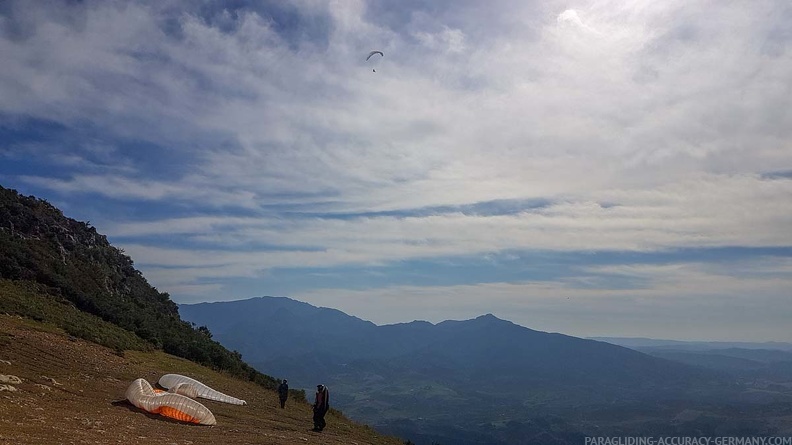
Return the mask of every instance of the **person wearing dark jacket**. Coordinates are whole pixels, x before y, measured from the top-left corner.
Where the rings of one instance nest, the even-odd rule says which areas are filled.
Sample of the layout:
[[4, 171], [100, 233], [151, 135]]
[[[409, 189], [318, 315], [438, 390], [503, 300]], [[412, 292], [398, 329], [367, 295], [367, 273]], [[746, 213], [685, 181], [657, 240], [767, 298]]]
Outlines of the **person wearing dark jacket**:
[[281, 409], [285, 408], [285, 404], [288, 397], [288, 393], [289, 389], [286, 378], [284, 379], [280, 385], [279, 384], [278, 391], [279, 398]]
[[329, 392], [326, 386], [319, 384], [321, 385], [317, 385], [317, 391], [315, 397], [315, 402], [313, 406], [313, 411], [314, 431], [322, 431], [326, 425], [326, 421], [324, 419], [325, 415], [329, 409]]

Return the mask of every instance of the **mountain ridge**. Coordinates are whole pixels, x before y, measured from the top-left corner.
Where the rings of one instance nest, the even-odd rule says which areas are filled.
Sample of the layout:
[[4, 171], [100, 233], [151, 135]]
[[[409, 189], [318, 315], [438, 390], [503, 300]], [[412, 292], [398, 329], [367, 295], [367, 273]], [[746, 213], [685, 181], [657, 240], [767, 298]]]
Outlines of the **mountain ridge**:
[[[211, 305], [180, 305], [180, 311], [186, 319], [210, 326], [220, 342], [241, 350], [254, 366], [275, 370], [296, 385], [306, 387], [321, 382], [339, 389], [336, 401], [345, 412], [388, 433], [443, 443], [520, 443], [506, 437], [525, 427], [538, 434], [554, 429], [567, 431], [574, 437], [598, 432], [587, 422], [579, 419], [574, 426], [567, 420], [580, 415], [573, 411], [585, 406], [587, 410], [654, 403], [659, 407], [681, 400], [710, 400], [716, 392], [712, 387], [727, 388], [733, 385], [718, 373], [602, 342], [535, 330], [486, 314], [467, 320], [447, 320], [435, 324], [421, 321], [378, 326], [351, 316], [343, 317], [337, 313], [333, 330], [321, 325], [319, 317], [308, 330], [301, 324], [291, 326], [285, 323], [262, 324], [262, 320], [272, 320], [277, 309], [267, 306], [272, 300], [266, 296], [234, 302], [216, 302]], [[292, 312], [306, 309], [311, 313], [322, 313], [322, 309], [292, 299], [280, 300], [276, 306], [288, 306]], [[281, 341], [295, 346], [286, 352], [256, 338], [267, 339], [276, 331]], [[216, 325], [218, 319], [233, 319], [233, 329]], [[233, 334], [245, 331], [247, 344]], [[235, 311], [236, 304], [244, 306], [244, 311]], [[492, 412], [502, 412], [497, 419], [492, 417]], [[479, 437], [478, 442], [463, 437]]]
[[[547, 348], [566, 342], [594, 347], [607, 352], [617, 351], [627, 357], [650, 358], [646, 355], [627, 348], [599, 341], [579, 338], [559, 333], [550, 333], [531, 329], [497, 317], [492, 314], [484, 314], [468, 320], [446, 320], [436, 323], [417, 320], [404, 323], [389, 324], [380, 326], [331, 308], [316, 307], [304, 302], [286, 297], [264, 297], [230, 301], [179, 305], [180, 311], [195, 323], [211, 325], [216, 336], [223, 341], [223, 336], [244, 329], [251, 335], [256, 332], [260, 335], [271, 327], [256, 324], [260, 322], [280, 323], [274, 316], [287, 305], [291, 310], [305, 309], [310, 315], [303, 314], [300, 319], [306, 319], [313, 314], [321, 316], [332, 314], [334, 324], [322, 326], [322, 329], [338, 327], [344, 330], [336, 335], [350, 338], [349, 342], [366, 344], [376, 342], [378, 350], [388, 349], [383, 345], [391, 343], [410, 346], [413, 350], [439, 343], [444, 348], [452, 349], [454, 342], [463, 343], [466, 348], [476, 345], [482, 332], [496, 333], [501, 336], [499, 343], [505, 345], [509, 340], [503, 336], [517, 332], [524, 335], [542, 338]], [[419, 336], [433, 330], [439, 335], [428, 342]], [[400, 335], [407, 335], [411, 341], [393, 341]], [[245, 355], [256, 357], [261, 354], [248, 350]], [[310, 331], [325, 338], [331, 333]], [[352, 328], [362, 328], [366, 336], [357, 331], [351, 332]], [[235, 307], [230, 313], [222, 308]], [[386, 332], [383, 337], [373, 332]], [[230, 321], [233, 327], [223, 326]], [[398, 348], [390, 353], [398, 355]], [[415, 328], [416, 332], [403, 332]], [[311, 340], [322, 341], [318, 336]], [[460, 341], [461, 336], [466, 336], [464, 341]], [[507, 345], [511, 348], [521, 345]]]

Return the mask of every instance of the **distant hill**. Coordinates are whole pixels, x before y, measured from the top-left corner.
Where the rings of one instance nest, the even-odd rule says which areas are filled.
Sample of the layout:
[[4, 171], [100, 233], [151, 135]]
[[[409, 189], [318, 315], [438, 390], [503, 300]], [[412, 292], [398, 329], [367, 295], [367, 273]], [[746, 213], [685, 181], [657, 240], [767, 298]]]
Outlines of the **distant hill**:
[[180, 312], [188, 320], [209, 326], [218, 341], [243, 353], [255, 367], [272, 370], [307, 388], [322, 381], [337, 389], [337, 402], [345, 412], [378, 428], [426, 443], [575, 443], [585, 436], [606, 431], [639, 433], [650, 427], [665, 433], [685, 431], [691, 425], [669, 426], [682, 407], [703, 404], [711, 406], [732, 397], [736, 401], [744, 390], [722, 373], [653, 356], [603, 342], [532, 330], [487, 314], [472, 320], [437, 323], [416, 322], [380, 326], [329, 308], [320, 308], [283, 297], [263, 297], [239, 301], [180, 305]]
[[592, 337], [589, 339], [605, 342], [630, 348], [666, 348], [680, 350], [699, 351], [708, 350], [737, 348], [742, 349], [756, 349], [771, 350], [792, 351], [792, 343], [782, 342], [737, 342], [715, 341], [686, 341], [643, 338], [619, 337]]
[[[450, 378], [473, 381], [481, 379], [477, 385], [490, 386], [517, 385], [523, 387], [565, 387], [571, 383], [602, 387], [616, 386], [622, 394], [625, 382], [641, 382], [630, 392], [672, 387], [683, 382], [713, 377], [694, 369], [606, 343], [532, 330], [495, 317], [488, 314], [468, 321], [446, 321], [435, 325], [425, 322], [418, 322], [379, 326], [333, 309], [319, 308], [283, 297], [262, 297], [239, 301], [180, 305], [180, 311], [186, 319], [210, 327], [217, 340], [240, 351], [254, 364], [277, 367], [281, 363], [310, 354], [321, 358], [325, 367], [358, 360], [386, 360], [390, 366], [399, 366], [412, 369], [431, 368], [438, 372], [448, 368]], [[279, 338], [276, 343], [267, 339]]]
[[754, 383], [765, 381], [764, 386], [775, 382], [792, 382], [792, 344], [781, 342], [725, 342], [679, 341], [638, 338], [599, 338], [599, 340], [624, 346], [654, 356], [721, 373]]

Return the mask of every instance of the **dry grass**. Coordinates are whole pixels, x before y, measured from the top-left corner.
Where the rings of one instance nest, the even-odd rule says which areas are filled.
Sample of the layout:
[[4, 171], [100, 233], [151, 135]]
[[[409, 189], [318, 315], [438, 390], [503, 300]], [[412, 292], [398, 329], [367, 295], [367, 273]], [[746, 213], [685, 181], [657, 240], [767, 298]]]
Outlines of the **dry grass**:
[[[400, 440], [379, 435], [367, 426], [357, 424], [332, 412], [328, 414], [328, 427], [321, 433], [312, 432], [311, 409], [305, 402], [288, 401], [285, 411], [278, 408], [277, 393], [160, 352], [126, 351], [119, 355], [111, 349], [72, 337], [55, 327], [15, 316], [0, 315], [0, 375], [13, 375], [23, 379], [21, 384], [9, 385], [17, 391], [0, 390], [0, 444], [28, 445], [59, 444], [121, 444], [144, 443], [175, 445], [228, 444], [367, 444], [398, 445]], [[247, 400], [248, 406], [237, 406], [201, 400], [217, 417], [217, 426], [209, 427], [184, 424], [138, 410], [124, 399], [125, 390], [132, 380], [142, 377], [154, 384], [165, 373], [178, 373], [193, 377], [220, 391]]]

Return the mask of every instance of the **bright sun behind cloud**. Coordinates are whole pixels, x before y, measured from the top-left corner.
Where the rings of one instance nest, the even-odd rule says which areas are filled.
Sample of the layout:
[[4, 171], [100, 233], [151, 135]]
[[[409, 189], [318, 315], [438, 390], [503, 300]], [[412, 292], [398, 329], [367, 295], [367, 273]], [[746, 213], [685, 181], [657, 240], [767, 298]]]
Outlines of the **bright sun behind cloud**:
[[[522, 324], [581, 335], [632, 334], [657, 312], [656, 335], [720, 338], [732, 335], [717, 319], [692, 326], [688, 318], [715, 304], [744, 338], [791, 340], [779, 324], [790, 316], [792, 181], [792, 110], [789, 8], [784, 2], [763, 1], [737, 3], [596, 1], [562, 5], [546, 2], [412, 2], [409, 11], [399, 2], [288, 2], [234, 7], [213, 3], [112, 1], [73, 3], [10, 1], [0, 11], [0, 48], [5, 62], [0, 78], [1, 185], [46, 198], [75, 218], [88, 220], [128, 252], [152, 283], [179, 302], [226, 300], [268, 294], [287, 295], [335, 307], [378, 323], [498, 313]], [[384, 52], [375, 62], [365, 60], [373, 48]], [[589, 314], [617, 314], [607, 324]]]

